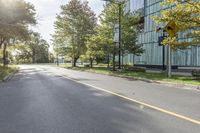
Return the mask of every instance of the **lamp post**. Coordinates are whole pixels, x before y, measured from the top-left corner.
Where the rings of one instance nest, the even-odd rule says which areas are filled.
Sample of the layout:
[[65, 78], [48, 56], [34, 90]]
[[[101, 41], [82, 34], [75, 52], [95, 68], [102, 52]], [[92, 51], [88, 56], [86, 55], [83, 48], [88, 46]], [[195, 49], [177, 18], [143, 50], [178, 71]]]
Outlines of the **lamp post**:
[[121, 22], [122, 8], [123, 1], [121, 0], [102, 0], [104, 1], [113, 3], [118, 5], [119, 9], [119, 19], [117, 20], [119, 20], [118, 24], [119, 22], [119, 43], [118, 41], [119, 45], [119, 59], [118, 62], [119, 60], [118, 64], [119, 62], [118, 66], [119, 64], [118, 68], [121, 69]]

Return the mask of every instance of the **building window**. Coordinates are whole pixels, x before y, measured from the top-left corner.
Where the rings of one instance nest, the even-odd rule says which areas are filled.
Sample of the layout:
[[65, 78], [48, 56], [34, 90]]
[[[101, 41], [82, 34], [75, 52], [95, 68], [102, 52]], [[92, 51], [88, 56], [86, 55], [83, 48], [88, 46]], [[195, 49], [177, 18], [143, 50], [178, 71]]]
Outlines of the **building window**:
[[129, 0], [130, 4], [129, 3], [130, 7], [130, 11], [132, 12], [137, 11], [143, 8], [144, 8], [144, 0]]

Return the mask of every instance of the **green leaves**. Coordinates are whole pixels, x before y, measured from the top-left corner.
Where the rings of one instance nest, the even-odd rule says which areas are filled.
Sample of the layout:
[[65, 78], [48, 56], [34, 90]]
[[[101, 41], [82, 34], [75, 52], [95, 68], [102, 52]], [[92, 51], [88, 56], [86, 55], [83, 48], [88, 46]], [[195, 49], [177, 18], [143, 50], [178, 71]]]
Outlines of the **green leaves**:
[[[113, 55], [113, 65], [115, 61], [116, 52], [117, 54], [119, 50], [118, 44], [114, 43], [113, 37], [114, 39], [114, 30], [115, 24], [119, 24], [119, 6], [120, 6], [124, 7], [125, 5], [110, 4], [110, 5], [104, 7], [104, 9], [101, 14], [99, 18], [100, 18], [100, 23], [96, 28], [96, 34], [92, 35], [87, 38], [87, 43], [86, 48], [87, 46], [87, 51], [85, 56], [91, 63], [91, 67], [92, 65], [93, 60], [97, 60], [99, 58], [106, 58], [111, 56], [109, 55]], [[142, 54], [143, 50], [140, 45], [136, 45], [137, 34], [137, 30], [140, 19], [140, 16], [137, 14], [126, 13], [122, 10], [121, 16], [122, 20], [121, 24], [122, 32], [121, 48], [120, 50], [124, 53], [132, 53], [137, 55]]]
[[[32, 62], [33, 63], [48, 63], [49, 59], [48, 60], [49, 53], [48, 48], [49, 50], [49, 45], [45, 40], [41, 38], [40, 34], [36, 32], [30, 32], [29, 34], [29, 38], [30, 39], [26, 40], [25, 44], [22, 43], [21, 47], [17, 47], [20, 52], [21, 50], [21, 53], [19, 57], [21, 56], [23, 57], [25, 56], [26, 58], [25, 59]], [[26, 56], [26, 52], [22, 52], [24, 51], [26, 50], [30, 51], [27, 53], [30, 53], [29, 56]], [[25, 47], [27, 49], [22, 49]]]
[[[113, 42], [114, 34], [114, 26], [119, 23], [119, 6], [116, 4], [111, 4], [105, 7], [103, 11], [99, 17], [99, 25], [96, 24], [97, 19], [94, 13], [90, 8], [87, 1], [82, 3], [80, 0], [70, 0], [68, 4], [61, 6], [61, 13], [57, 16], [57, 20], [55, 23], [56, 33], [53, 35], [54, 49], [57, 53], [67, 56], [74, 60], [79, 58], [80, 56], [84, 56], [84, 59], [88, 59], [92, 62], [99, 58], [104, 58], [109, 55], [113, 54], [113, 58], [115, 55], [119, 49], [117, 45]], [[140, 45], [136, 45], [137, 33], [137, 28], [140, 18], [140, 16], [136, 14], [128, 14], [122, 11], [122, 46], [121, 50], [129, 53], [139, 54], [143, 52], [143, 50]], [[122, 9], [126, 5], [122, 4]]]
[[88, 59], [94, 59], [101, 58], [105, 56], [106, 46], [104, 45], [106, 45], [103, 41], [102, 37], [100, 35], [94, 34], [95, 35], [91, 35], [89, 38], [88, 36], [86, 45], [87, 49], [86, 56]]
[[[137, 14], [125, 13], [122, 9], [121, 17], [122, 19], [121, 24], [122, 30], [121, 28], [122, 36], [122, 49], [120, 50], [125, 51], [129, 53], [138, 54], [139, 54], [143, 52], [141, 46], [136, 45], [137, 33], [137, 29], [139, 24], [140, 18], [141, 17]], [[99, 35], [105, 35], [102, 38], [109, 40], [111, 48], [112, 49], [118, 50], [116, 47], [116, 45], [113, 45], [114, 29], [114, 25], [119, 23], [119, 5], [115, 4], [110, 4], [109, 6], [105, 6], [105, 8], [100, 17], [100, 20], [101, 24], [99, 28], [99, 32], [102, 32], [106, 34], [99, 33], [101, 34]], [[126, 5], [121, 4], [122, 8]], [[113, 48], [114, 47], [116, 48]]]
[[136, 14], [126, 14], [123, 16], [122, 27], [122, 46], [123, 44], [122, 50], [127, 53], [131, 53], [137, 55], [141, 55], [139, 54], [143, 53], [143, 50], [141, 46], [136, 44], [138, 33], [137, 35], [139, 22], [141, 17]]
[[24, 40], [28, 38], [28, 26], [36, 24], [35, 13], [35, 11], [34, 6], [29, 3], [24, 1], [25, 0], [7, 0], [9, 1], [4, 0], [0, 0], [0, 49], [3, 45], [3, 62], [5, 66], [6, 64], [6, 59], [7, 45], [12, 42], [13, 43], [14, 42], [13, 40]]
[[[87, 1], [82, 2], [79, 0], [70, 0], [68, 4], [61, 6], [61, 12], [57, 17], [57, 19], [55, 23], [55, 27], [56, 31], [54, 35], [53, 36], [53, 40], [55, 48], [58, 51], [63, 51], [64, 48], [66, 51], [65, 55], [66, 55], [72, 59], [77, 58], [79, 58], [82, 53], [83, 55], [86, 51], [86, 38], [92, 34], [94, 33], [94, 29], [96, 25], [97, 20], [94, 13], [90, 8]], [[60, 45], [59, 46], [59, 47], [56, 46]]]
[[17, 0], [9, 1], [5, 2], [5, 0], [0, 0], [0, 35], [1, 37], [10, 38], [16, 38], [16, 37], [20, 38], [24, 38], [26, 35], [28, 31], [28, 25], [31, 24], [36, 24], [35, 15], [35, 11], [34, 6], [29, 3], [28, 3], [23, 0]]

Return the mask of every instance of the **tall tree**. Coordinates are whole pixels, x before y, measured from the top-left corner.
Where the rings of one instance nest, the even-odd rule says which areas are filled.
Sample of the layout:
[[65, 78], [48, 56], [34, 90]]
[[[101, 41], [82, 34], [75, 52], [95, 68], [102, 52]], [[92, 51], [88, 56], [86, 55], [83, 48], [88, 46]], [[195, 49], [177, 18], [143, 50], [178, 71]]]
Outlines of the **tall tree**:
[[28, 32], [28, 25], [31, 24], [36, 24], [35, 15], [35, 11], [34, 6], [29, 3], [24, 1], [24, 0], [12, 0], [7, 1], [3, 0], [0, 0], [0, 47], [4, 46], [3, 47], [3, 55], [4, 65], [6, 65], [6, 54], [7, 44], [11, 43], [15, 40], [17, 39], [21, 39], [25, 38]]
[[81, 2], [80, 0], [70, 0], [68, 4], [61, 6], [61, 13], [57, 16], [57, 20], [55, 23], [55, 27], [56, 31], [54, 35], [53, 36], [54, 44], [59, 45], [66, 45], [65, 49], [66, 47], [67, 54], [73, 61], [73, 66], [76, 66], [76, 63], [80, 56], [80, 55], [85, 53], [86, 51], [86, 38], [90, 35], [94, 33], [94, 28], [96, 25], [96, 20], [95, 14], [88, 5], [88, 1]]
[[113, 70], [117, 69], [115, 67], [115, 57], [117, 53], [119, 50], [116, 43], [113, 40], [114, 36], [114, 32], [115, 24], [118, 24], [119, 20], [119, 15], [118, 17], [119, 11], [118, 6], [115, 4], [112, 4], [104, 6], [104, 10], [102, 12], [99, 17], [100, 17], [100, 21], [99, 34], [103, 40], [106, 45], [107, 45], [107, 49], [106, 51], [109, 56], [112, 55], [113, 69]]
[[139, 28], [139, 24], [141, 17], [140, 18], [139, 14], [135, 13], [124, 13], [122, 23], [122, 51], [123, 55], [125, 53], [129, 54], [140, 55], [144, 51], [142, 47], [140, 47], [142, 46], [137, 44], [138, 30], [142, 30], [137, 28]]
[[200, 1], [198, 0], [166, 0], [162, 2], [163, 8], [170, 7], [166, 9], [161, 11], [162, 16], [154, 16], [153, 19], [158, 23], [162, 23], [166, 24], [170, 22], [174, 22], [176, 26], [176, 30], [179, 32], [182, 32], [186, 34], [190, 39], [190, 41], [186, 40], [184, 40], [178, 41], [178, 38], [176, 37], [170, 37], [166, 38], [163, 42], [163, 44], [170, 45], [174, 47], [181, 46], [187, 46], [191, 44], [193, 45], [196, 44], [200, 44]]
[[[118, 5], [114, 4], [111, 4], [107, 6], [106, 5], [101, 15], [100, 16], [100, 27], [98, 32], [101, 37], [105, 42], [103, 43], [107, 44], [106, 46], [107, 52], [111, 52], [108, 54], [112, 54], [113, 60], [113, 70], [115, 70], [115, 56], [117, 55], [117, 51], [119, 51], [118, 47], [116, 45], [113, 41], [114, 36], [114, 32], [115, 24], [118, 24], [119, 20], [119, 15], [118, 17], [119, 11]], [[143, 52], [143, 50], [140, 45], [138, 45], [136, 44], [137, 34], [137, 26], [139, 22], [140, 18], [141, 17], [137, 14], [126, 13], [126, 12], [122, 10], [121, 16], [122, 20], [121, 24], [122, 30], [122, 38], [121, 43], [122, 46], [120, 50], [128, 53], [139, 54]], [[122, 8], [126, 5], [125, 4], [121, 4]]]

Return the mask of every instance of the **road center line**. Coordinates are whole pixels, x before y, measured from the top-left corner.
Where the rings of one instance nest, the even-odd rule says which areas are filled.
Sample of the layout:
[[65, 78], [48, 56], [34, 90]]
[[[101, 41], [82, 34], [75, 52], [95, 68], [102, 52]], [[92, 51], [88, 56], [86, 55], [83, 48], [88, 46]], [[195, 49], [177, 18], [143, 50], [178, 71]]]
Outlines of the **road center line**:
[[174, 112], [169, 111], [153, 105], [151, 105], [147, 103], [142, 102], [135, 99], [130, 98], [116, 93], [102, 88], [86, 83], [79, 81], [76, 80], [67, 76], [60, 75], [62, 76], [62, 77], [78, 83], [94, 88], [98, 90], [103, 91], [110, 94], [114, 95], [127, 100], [133, 102], [137, 103], [150, 108], [161, 112], [175, 117], [178, 118], [188, 121], [192, 123], [200, 125], [200, 121], [194, 119], [178, 114]]

